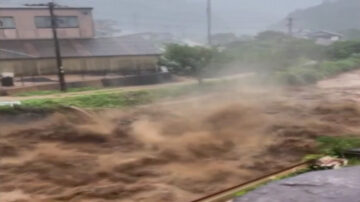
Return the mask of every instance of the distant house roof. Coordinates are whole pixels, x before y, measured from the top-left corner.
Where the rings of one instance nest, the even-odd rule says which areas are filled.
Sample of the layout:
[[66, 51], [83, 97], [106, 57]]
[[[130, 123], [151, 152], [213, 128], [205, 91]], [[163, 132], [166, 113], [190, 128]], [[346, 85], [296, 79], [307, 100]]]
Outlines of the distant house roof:
[[307, 36], [311, 38], [326, 38], [337, 37], [341, 37], [339, 38], [343, 37], [343, 35], [338, 33], [327, 31], [321, 30], [323, 31], [317, 31], [308, 33]]
[[[106, 38], [78, 39], [64, 39], [60, 40], [61, 52], [63, 57], [94, 57], [117, 56], [149, 55], [159, 55], [161, 52], [151, 41], [142, 39], [141, 37], [127, 36], [122, 37]], [[54, 58], [54, 45], [53, 40], [49, 40], [0, 40], [0, 60], [13, 59], [50, 58]]]

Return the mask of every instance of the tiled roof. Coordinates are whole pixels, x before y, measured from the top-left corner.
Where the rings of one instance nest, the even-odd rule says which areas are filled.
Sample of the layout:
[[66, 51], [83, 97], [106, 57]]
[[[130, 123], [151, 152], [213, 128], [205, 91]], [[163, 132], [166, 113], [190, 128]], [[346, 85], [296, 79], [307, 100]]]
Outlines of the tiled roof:
[[[160, 50], [154, 46], [152, 42], [136, 36], [121, 36], [123, 37], [105, 38], [79, 39], [64, 39], [60, 40], [62, 57], [93, 57], [116, 56], [146, 55], [156, 55], [160, 54]], [[43, 58], [50, 58], [54, 57], [54, 45], [53, 40], [49, 40], [0, 40], [0, 59], [10, 59]]]

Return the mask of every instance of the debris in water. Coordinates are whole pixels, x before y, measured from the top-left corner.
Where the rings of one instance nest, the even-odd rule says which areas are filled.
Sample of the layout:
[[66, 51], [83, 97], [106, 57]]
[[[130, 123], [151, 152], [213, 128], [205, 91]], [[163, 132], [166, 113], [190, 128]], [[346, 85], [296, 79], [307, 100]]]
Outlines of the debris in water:
[[0, 106], [8, 106], [13, 107], [19, 105], [21, 105], [21, 102], [19, 101], [2, 101], [1, 103], [0, 101]]
[[346, 159], [334, 157], [329, 156], [325, 156], [316, 161], [315, 166], [315, 168], [326, 169], [338, 169], [347, 165], [348, 165], [348, 160]]

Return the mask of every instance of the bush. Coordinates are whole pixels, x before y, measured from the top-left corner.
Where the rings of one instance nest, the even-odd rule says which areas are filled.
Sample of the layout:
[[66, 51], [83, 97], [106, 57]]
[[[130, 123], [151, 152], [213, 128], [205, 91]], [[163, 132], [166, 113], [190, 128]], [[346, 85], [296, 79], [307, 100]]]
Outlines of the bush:
[[314, 83], [319, 80], [323, 78], [324, 78], [323, 73], [317, 70], [313, 67], [305, 67], [307, 68], [301, 67], [293, 67], [284, 71], [276, 73], [275, 76], [276, 80], [282, 84], [289, 85], [301, 85]]
[[321, 153], [328, 155], [332, 155], [341, 156], [344, 151], [348, 149], [359, 148], [360, 146], [360, 138], [354, 137], [333, 137], [323, 136], [325, 137], [320, 137], [316, 140], [319, 144], [319, 149]]
[[[284, 70], [292, 66], [300, 64], [304, 58], [312, 60], [321, 60], [325, 59], [325, 47], [316, 44], [310, 40], [293, 38], [281, 33], [273, 32], [263, 32], [258, 35], [255, 40], [244, 41], [231, 44], [225, 49], [223, 53], [230, 56], [236, 61], [232, 63], [247, 64], [239, 67], [240, 68], [247, 68], [252, 71], [269, 72]], [[253, 67], [252, 69], [248, 67]]]
[[283, 84], [290, 85], [296, 85], [311, 84], [316, 82], [319, 80], [344, 72], [353, 70], [360, 67], [360, 56], [355, 56], [357, 57], [352, 57], [347, 59], [336, 61], [325, 61], [321, 63], [309, 66], [295, 66], [275, 73], [275, 77], [277, 81]]
[[359, 54], [360, 52], [360, 41], [339, 41], [330, 46], [327, 51], [327, 56], [331, 59], [344, 59], [349, 57], [355, 54]]

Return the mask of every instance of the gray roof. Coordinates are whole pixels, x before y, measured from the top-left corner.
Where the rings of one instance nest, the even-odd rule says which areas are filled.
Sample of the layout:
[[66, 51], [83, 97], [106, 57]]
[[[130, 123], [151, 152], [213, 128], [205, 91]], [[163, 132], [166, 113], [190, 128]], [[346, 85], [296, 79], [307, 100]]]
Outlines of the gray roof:
[[[122, 36], [124, 37], [104, 38], [80, 39], [64, 39], [60, 40], [62, 57], [94, 57], [117, 56], [146, 55], [156, 55], [160, 54], [160, 50], [154, 46], [152, 42], [148, 40], [144, 40], [143, 38], [134, 36]], [[18, 59], [41, 58], [54, 58], [54, 42], [50, 39], [45, 40], [0, 40], [0, 59]]]
[[331, 37], [335, 36], [342, 37], [345, 35], [338, 33], [333, 32], [329, 31], [321, 30], [319, 31], [311, 32], [307, 34], [310, 37]]

